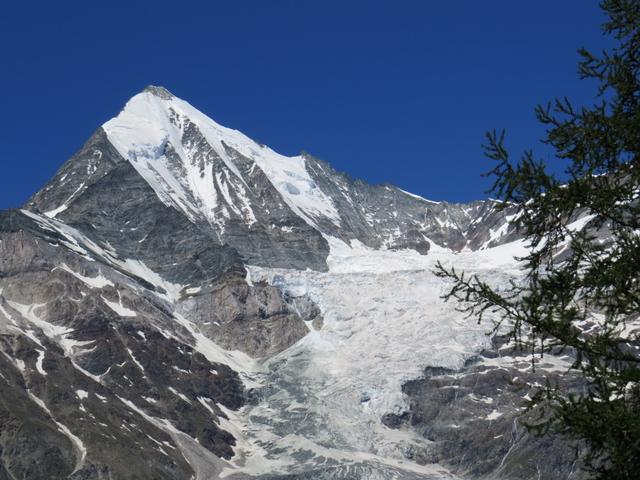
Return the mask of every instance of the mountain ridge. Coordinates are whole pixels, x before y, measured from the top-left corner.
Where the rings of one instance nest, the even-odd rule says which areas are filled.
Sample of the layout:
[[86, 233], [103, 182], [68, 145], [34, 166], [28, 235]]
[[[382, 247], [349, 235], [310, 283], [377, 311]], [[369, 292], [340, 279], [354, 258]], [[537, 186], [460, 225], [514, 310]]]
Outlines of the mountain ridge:
[[[131, 99], [117, 117], [105, 123], [83, 149], [88, 150], [94, 142], [99, 147], [91, 153], [118, 163], [126, 159], [154, 190], [163, 203], [182, 211], [193, 222], [209, 223], [213, 230], [221, 235], [220, 241], [229, 241], [224, 235], [228, 223], [244, 223], [248, 228], [256, 222], [254, 210], [258, 207], [266, 237], [281, 237], [271, 232], [269, 218], [295, 215], [320, 233], [338, 237], [348, 241], [355, 239], [375, 248], [415, 248], [426, 253], [434, 239], [429, 234], [465, 221], [467, 205], [481, 207], [486, 201], [457, 204], [430, 201], [387, 185], [373, 186], [332, 169], [330, 165], [308, 154], [292, 157], [285, 157], [257, 144], [237, 131], [222, 127], [164, 89], [161, 95], [154, 94], [156, 87], [150, 87]], [[67, 176], [60, 171], [44, 189], [45, 194], [37, 194], [25, 204], [54, 216], [63, 212], [76, 195], [81, 195], [85, 185], [71, 183], [61, 198], [41, 198], [52, 188], [60, 189]], [[394, 218], [385, 225], [375, 225], [372, 216], [380, 224], [383, 210], [392, 210], [398, 202], [414, 211], [401, 220], [405, 242], [401, 245], [394, 244], [393, 231], [399, 220]], [[462, 246], [464, 231], [452, 245], [439, 245], [457, 250], [466, 247], [474, 249], [496, 241], [484, 232], [480, 232]], [[88, 173], [101, 176], [104, 172], [91, 172], [102, 161], [94, 158], [83, 158]], [[432, 214], [423, 212], [423, 202], [431, 205]], [[239, 232], [230, 232], [229, 236], [246, 234], [247, 228]], [[335, 200], [341, 203], [340, 213], [336, 208]], [[280, 209], [273, 216], [268, 209]], [[305, 235], [315, 235], [303, 227]], [[249, 185], [258, 191], [253, 196]], [[451, 216], [446, 209], [454, 209]], [[494, 223], [501, 215], [494, 215]], [[295, 222], [290, 217], [287, 224]], [[433, 225], [422, 225], [428, 221]]]

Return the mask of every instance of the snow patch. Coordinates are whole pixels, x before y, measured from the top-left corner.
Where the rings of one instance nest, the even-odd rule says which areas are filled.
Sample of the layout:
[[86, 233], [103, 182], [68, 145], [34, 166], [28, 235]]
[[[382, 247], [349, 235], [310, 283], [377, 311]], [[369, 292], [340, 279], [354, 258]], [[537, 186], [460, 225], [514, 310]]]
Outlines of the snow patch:
[[91, 288], [95, 288], [100, 289], [107, 287], [107, 286], [114, 287], [113, 283], [100, 274], [95, 277], [88, 277], [76, 272], [69, 267], [65, 263], [61, 263], [59, 268], [71, 274], [76, 278], [80, 280]]
[[397, 190], [409, 196], [422, 201], [433, 204], [439, 204], [442, 202], [430, 200], [418, 195], [409, 192], [404, 190], [397, 187], [395, 187], [396, 189]]
[[45, 411], [56, 425], [61, 433], [63, 433], [72, 443], [78, 451], [78, 457], [76, 461], [76, 465], [73, 473], [74, 473], [81, 469], [84, 465], [87, 453], [87, 450], [82, 440], [71, 432], [68, 427], [56, 420], [49, 409], [43, 401], [32, 393], [31, 391], [27, 390], [30, 397], [39, 407]]
[[168, 390], [175, 395], [179, 397], [179, 398], [187, 403], [191, 404], [192, 402], [182, 393], [178, 391], [174, 388], [172, 387], [168, 387]]
[[38, 357], [36, 361], [36, 368], [39, 373], [44, 376], [48, 375], [47, 374], [43, 367], [43, 362], [45, 354], [45, 351], [41, 350], [38, 350]]
[[119, 290], [118, 292], [118, 298], [119, 296], [118, 302], [113, 302], [104, 298], [102, 295], [101, 298], [106, 305], [117, 314], [122, 317], [136, 317], [136, 312], [123, 306], [122, 301]]
[[484, 417], [485, 419], [491, 421], [501, 417], [503, 414], [494, 409], [493, 411], [488, 414]]

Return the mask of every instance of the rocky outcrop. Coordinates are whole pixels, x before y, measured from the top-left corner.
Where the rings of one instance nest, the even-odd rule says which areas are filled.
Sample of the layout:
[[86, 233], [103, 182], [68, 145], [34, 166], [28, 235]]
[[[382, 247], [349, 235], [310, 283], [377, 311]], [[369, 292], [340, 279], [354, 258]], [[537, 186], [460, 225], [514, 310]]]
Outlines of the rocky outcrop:
[[372, 248], [386, 248], [394, 250], [411, 249], [426, 255], [433, 244], [456, 251], [481, 249], [505, 243], [516, 238], [516, 233], [505, 220], [513, 212], [509, 209], [499, 210], [497, 202], [492, 200], [475, 201], [465, 204], [431, 201], [404, 191], [392, 185], [372, 185], [336, 171], [327, 163], [308, 154], [303, 154], [311, 176], [323, 191], [327, 192], [332, 199], [341, 218], [340, 226], [328, 221], [321, 223], [322, 230], [347, 242], [357, 240]]
[[387, 414], [381, 420], [389, 427], [395, 429], [411, 429], [420, 433], [428, 442], [425, 446], [411, 451], [408, 456], [418, 463], [439, 463], [449, 465], [455, 472], [470, 478], [547, 479], [586, 478], [579, 470], [579, 450], [570, 440], [559, 435], [533, 436], [526, 427], [526, 422], [537, 423], [543, 413], [538, 406], [524, 414], [537, 390], [547, 382], [551, 385], [561, 385], [564, 390], [579, 393], [584, 383], [576, 376], [569, 375], [566, 370], [572, 359], [567, 352], [538, 359], [536, 369], [531, 369], [531, 356], [505, 344], [501, 337], [494, 337], [493, 348], [481, 351], [477, 356], [467, 361], [461, 371], [438, 368], [426, 368], [424, 377], [405, 383], [403, 390], [411, 402], [408, 410], [401, 415]]
[[244, 278], [227, 276], [223, 281], [180, 302], [177, 308], [181, 313], [195, 322], [206, 336], [225, 349], [242, 351], [254, 358], [267, 358], [279, 353], [295, 343], [307, 334], [308, 329], [302, 317], [285, 302], [279, 290], [263, 282], [248, 286]]

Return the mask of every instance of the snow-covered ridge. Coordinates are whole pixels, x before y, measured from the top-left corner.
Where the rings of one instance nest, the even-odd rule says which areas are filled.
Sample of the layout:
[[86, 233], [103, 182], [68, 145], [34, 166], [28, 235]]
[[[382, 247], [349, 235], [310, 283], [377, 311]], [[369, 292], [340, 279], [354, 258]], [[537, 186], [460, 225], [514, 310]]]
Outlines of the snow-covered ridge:
[[[228, 147], [254, 162], [256, 167], [262, 170], [288, 206], [308, 223], [315, 227], [317, 218], [324, 217], [338, 225], [341, 220], [332, 201], [315, 183], [308, 173], [303, 156], [287, 157], [279, 154], [267, 147], [258, 144], [240, 132], [220, 125], [186, 102], [168, 94], [158, 95], [155, 89], [150, 88], [132, 98], [117, 117], [102, 125], [109, 140], [123, 157], [128, 160], [153, 189], [164, 203], [183, 211], [192, 220], [203, 219], [218, 227], [218, 231], [224, 232], [225, 218], [238, 217], [250, 224], [256, 221], [250, 200], [250, 188], [229, 152]], [[210, 151], [200, 143], [192, 144], [194, 132], [202, 135]]]

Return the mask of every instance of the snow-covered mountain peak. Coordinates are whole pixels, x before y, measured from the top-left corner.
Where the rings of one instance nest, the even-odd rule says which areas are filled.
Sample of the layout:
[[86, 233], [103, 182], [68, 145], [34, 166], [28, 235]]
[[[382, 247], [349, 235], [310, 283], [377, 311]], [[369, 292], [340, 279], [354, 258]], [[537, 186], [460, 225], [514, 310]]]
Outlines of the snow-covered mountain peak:
[[257, 143], [239, 131], [222, 126], [186, 102], [174, 96], [162, 87], [149, 87], [131, 99], [117, 117], [102, 125], [109, 140], [124, 158], [128, 160], [147, 181], [165, 203], [183, 211], [193, 220], [205, 220], [223, 230], [226, 220], [237, 217], [250, 224], [256, 221], [250, 202], [251, 177], [256, 167], [262, 171], [288, 206], [314, 228], [319, 217], [327, 218], [337, 224], [340, 218], [330, 198], [320, 190], [307, 172], [304, 156], [287, 157]]
[[[69, 160], [47, 186], [32, 198], [27, 207], [48, 217], [65, 221], [80, 220], [80, 212], [100, 207], [94, 192], [122, 190], [127, 197], [131, 188], [137, 190], [136, 199], [148, 195], [148, 200], [169, 208], [207, 236], [235, 249], [248, 265], [327, 271], [328, 239], [335, 238], [349, 245], [355, 240], [372, 249], [393, 250], [413, 250], [425, 255], [440, 248], [454, 251], [482, 249], [508, 241], [513, 234], [507, 222], [508, 212], [498, 211], [493, 202], [482, 201], [463, 204], [430, 201], [389, 185], [372, 185], [336, 171], [327, 163], [310, 155], [285, 156], [253, 140], [239, 131], [221, 125], [188, 103], [160, 87], [151, 86], [131, 98], [120, 113], [103, 125], [76, 156]], [[139, 243], [128, 249], [126, 255], [139, 254]], [[105, 219], [105, 225], [112, 226], [113, 220]]]

